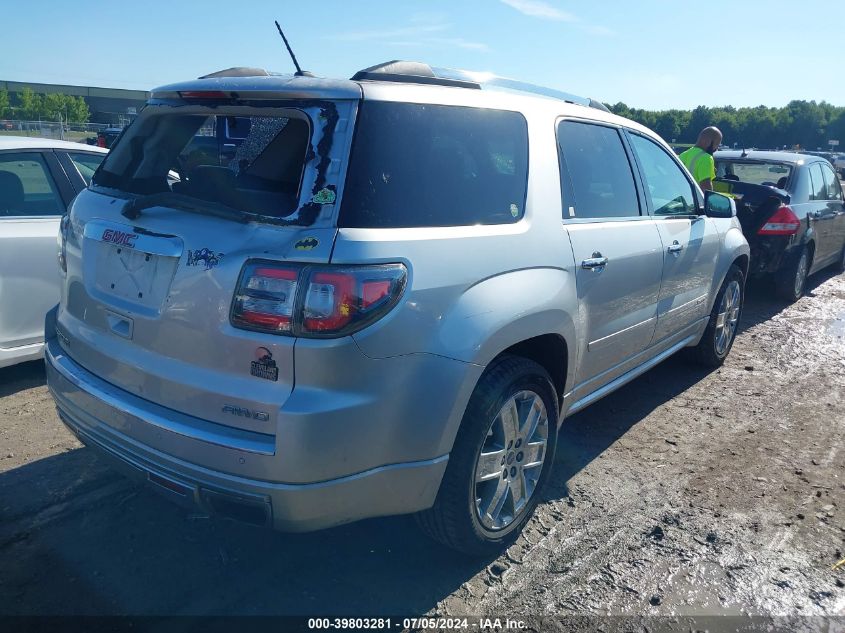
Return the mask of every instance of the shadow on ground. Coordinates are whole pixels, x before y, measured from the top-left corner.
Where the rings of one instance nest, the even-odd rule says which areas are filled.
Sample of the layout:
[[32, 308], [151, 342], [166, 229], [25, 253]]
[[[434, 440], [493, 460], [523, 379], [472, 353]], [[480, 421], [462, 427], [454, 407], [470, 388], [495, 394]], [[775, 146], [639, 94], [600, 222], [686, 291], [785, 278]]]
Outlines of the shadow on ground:
[[8, 396], [24, 390], [45, 385], [46, 383], [44, 361], [32, 361], [0, 369], [0, 397]]
[[[0, 609], [8, 613], [69, 614], [332, 614], [353, 615], [426, 613], [492, 561], [463, 558], [423, 538], [410, 517], [377, 519], [311, 534], [283, 534], [188, 513], [143, 488], [137, 488], [110, 471], [86, 448], [37, 461], [0, 475], [0, 586], [9, 598]], [[674, 357], [566, 422], [561, 431], [557, 463], [545, 499], [565, 497], [569, 480], [653, 410], [699, 381], [707, 372]], [[43, 364], [31, 364], [11, 383], [0, 382], [0, 394], [43, 383]], [[778, 303], [752, 296], [747, 305], [745, 327], [770, 316]], [[51, 520], [50, 513], [58, 504], [60, 511]]]

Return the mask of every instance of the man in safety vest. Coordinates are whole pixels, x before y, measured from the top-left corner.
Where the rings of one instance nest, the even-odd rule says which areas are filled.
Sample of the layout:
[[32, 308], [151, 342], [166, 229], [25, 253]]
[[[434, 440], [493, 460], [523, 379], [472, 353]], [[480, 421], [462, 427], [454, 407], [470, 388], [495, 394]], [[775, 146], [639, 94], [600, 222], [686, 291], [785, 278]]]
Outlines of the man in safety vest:
[[696, 145], [683, 152], [679, 157], [703, 190], [713, 190], [712, 181], [716, 178], [715, 163], [713, 154], [722, 143], [723, 135], [719, 129], [711, 126], [704, 129], [700, 132]]

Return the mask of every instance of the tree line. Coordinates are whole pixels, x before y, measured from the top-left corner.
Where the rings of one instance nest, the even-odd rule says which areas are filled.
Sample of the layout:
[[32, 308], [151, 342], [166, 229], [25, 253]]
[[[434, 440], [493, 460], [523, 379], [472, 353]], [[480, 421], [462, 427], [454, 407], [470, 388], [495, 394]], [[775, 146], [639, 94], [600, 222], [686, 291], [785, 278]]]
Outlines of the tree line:
[[715, 125], [724, 133], [724, 145], [751, 148], [770, 149], [774, 148], [829, 149], [828, 140], [839, 140], [845, 149], [845, 107], [839, 107], [823, 102], [795, 100], [784, 107], [712, 107], [700, 106], [691, 111], [677, 110], [655, 111], [631, 108], [622, 102], [607, 106], [615, 113], [634, 120], [654, 130], [670, 143], [695, 144], [699, 131], [708, 125]]
[[20, 92], [16, 94], [16, 99], [12, 100], [8, 91], [0, 89], [0, 119], [58, 121], [70, 123], [87, 123], [90, 118], [90, 111], [87, 104], [81, 96], [74, 96], [58, 93], [38, 94], [28, 87], [24, 87]]

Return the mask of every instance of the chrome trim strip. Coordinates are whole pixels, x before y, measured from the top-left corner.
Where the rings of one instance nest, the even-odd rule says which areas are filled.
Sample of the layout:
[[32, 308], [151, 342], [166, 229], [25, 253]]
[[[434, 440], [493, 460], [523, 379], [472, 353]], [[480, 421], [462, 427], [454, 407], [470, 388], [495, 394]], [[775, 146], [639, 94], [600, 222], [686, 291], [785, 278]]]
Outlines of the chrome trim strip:
[[684, 347], [691, 343], [696, 339], [696, 335], [690, 335], [677, 343], [663, 352], [653, 357], [648, 361], [623, 374], [609, 383], [584, 397], [572, 404], [567, 410], [566, 415], [567, 417], [581, 410], [654, 367]]
[[588, 343], [588, 351], [595, 351], [605, 347], [613, 342], [614, 337], [615, 337], [630, 333], [638, 328], [649, 326], [654, 327], [658, 317], [656, 315], [644, 321], [618, 331], [602, 338], [592, 341]]

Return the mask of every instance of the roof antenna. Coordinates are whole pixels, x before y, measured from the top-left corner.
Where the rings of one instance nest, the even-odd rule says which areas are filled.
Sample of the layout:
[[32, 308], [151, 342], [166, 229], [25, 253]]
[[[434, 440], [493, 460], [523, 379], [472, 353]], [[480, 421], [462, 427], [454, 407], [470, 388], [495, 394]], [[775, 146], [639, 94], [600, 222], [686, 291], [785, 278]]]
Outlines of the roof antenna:
[[296, 68], [295, 76], [302, 76], [313, 77], [314, 75], [307, 71], [303, 71], [299, 65], [297, 60], [277, 20], [274, 21], [279, 33], [280, 34]]

